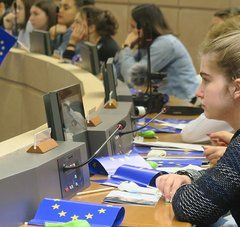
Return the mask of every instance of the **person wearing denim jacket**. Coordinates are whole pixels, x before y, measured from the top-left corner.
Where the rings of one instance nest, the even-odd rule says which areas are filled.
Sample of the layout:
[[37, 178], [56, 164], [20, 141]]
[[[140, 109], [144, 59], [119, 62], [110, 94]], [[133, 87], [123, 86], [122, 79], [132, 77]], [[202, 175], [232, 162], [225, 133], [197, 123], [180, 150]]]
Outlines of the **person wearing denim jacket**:
[[[132, 19], [131, 24], [132, 30], [124, 42], [124, 48], [119, 53], [116, 61], [120, 72], [125, 82], [132, 86], [137, 79], [142, 76], [142, 81], [146, 81], [147, 73], [147, 47], [150, 46], [151, 66], [151, 72], [165, 72], [168, 74], [163, 81], [158, 82], [159, 86], [158, 90], [162, 93], [175, 96], [181, 99], [191, 100], [195, 96], [195, 92], [199, 84], [196, 76], [196, 72], [189, 54], [185, 47], [178, 38], [171, 34], [171, 32], [159, 8], [153, 4], [143, 4], [136, 7], [132, 10]], [[152, 41], [148, 42], [149, 34], [150, 34]], [[134, 50], [131, 48], [139, 46], [138, 50]]]

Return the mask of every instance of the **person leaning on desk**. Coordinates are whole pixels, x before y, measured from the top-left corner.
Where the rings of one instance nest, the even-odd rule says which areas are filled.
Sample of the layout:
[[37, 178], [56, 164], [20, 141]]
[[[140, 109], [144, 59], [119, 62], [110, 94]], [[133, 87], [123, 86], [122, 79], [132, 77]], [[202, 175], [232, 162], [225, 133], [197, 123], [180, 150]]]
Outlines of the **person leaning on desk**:
[[100, 9], [93, 6], [83, 6], [79, 11], [76, 17], [72, 26], [73, 31], [66, 49], [63, 54], [64, 58], [72, 59], [75, 54], [81, 54], [80, 49], [78, 44], [82, 41], [87, 41], [97, 46], [99, 61], [102, 62], [106, 62], [108, 58], [114, 57], [116, 53], [119, 49], [117, 42], [111, 37], [116, 34], [118, 27], [118, 23], [115, 18], [110, 11]]
[[191, 170], [182, 171], [177, 174], [170, 174], [158, 177], [155, 183], [167, 200], [172, 200], [172, 205], [176, 218], [181, 221], [186, 221], [198, 225], [209, 225], [214, 223], [223, 215], [230, 211], [237, 224], [240, 225], [240, 129], [240, 117], [239, 119], [240, 111], [240, 48], [239, 44], [240, 36], [240, 31], [236, 30], [221, 36], [213, 40], [206, 40], [202, 47], [202, 54], [200, 74], [202, 77], [202, 84], [196, 94], [202, 99], [202, 105], [206, 117], [213, 119], [223, 120], [229, 123], [237, 131], [234, 135], [223, 156], [214, 167], [199, 172]]
[[52, 42], [53, 48], [56, 51], [54, 52], [58, 51], [60, 55], [62, 55], [66, 48], [70, 38], [72, 31], [71, 26], [79, 9], [84, 5], [94, 4], [96, 2], [93, 0], [85, 0], [87, 1], [79, 0], [61, 0], [59, 6], [60, 4], [59, 9], [57, 23], [56, 25], [51, 27], [49, 31]]

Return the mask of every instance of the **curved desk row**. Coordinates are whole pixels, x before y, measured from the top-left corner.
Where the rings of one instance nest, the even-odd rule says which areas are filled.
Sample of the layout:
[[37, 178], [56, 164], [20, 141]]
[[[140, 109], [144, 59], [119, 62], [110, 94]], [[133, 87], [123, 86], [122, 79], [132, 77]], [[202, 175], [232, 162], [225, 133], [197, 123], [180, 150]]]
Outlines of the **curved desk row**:
[[[26, 141], [27, 144], [32, 143], [32, 136], [31, 138], [31, 142], [27, 139], [35, 132], [46, 127], [46, 119], [43, 99], [43, 95], [50, 91], [62, 88], [73, 84], [80, 83], [83, 94], [83, 99], [85, 111], [86, 113], [95, 106], [97, 110], [103, 105], [104, 95], [104, 89], [101, 81], [91, 74], [83, 70], [76, 66], [68, 64], [60, 63], [60, 60], [41, 55], [27, 53], [21, 50], [13, 49], [11, 51], [0, 68], [0, 85], [1, 95], [0, 104], [1, 108], [0, 117], [0, 123], [1, 127], [0, 136], [0, 142], [9, 139], [11, 140], [0, 143], [1, 147], [6, 144], [8, 151], [11, 146], [13, 150], [22, 146], [19, 142]], [[5, 149], [1, 149], [0, 156], [2, 155], [7, 151]], [[16, 137], [14, 140], [9, 138]]]

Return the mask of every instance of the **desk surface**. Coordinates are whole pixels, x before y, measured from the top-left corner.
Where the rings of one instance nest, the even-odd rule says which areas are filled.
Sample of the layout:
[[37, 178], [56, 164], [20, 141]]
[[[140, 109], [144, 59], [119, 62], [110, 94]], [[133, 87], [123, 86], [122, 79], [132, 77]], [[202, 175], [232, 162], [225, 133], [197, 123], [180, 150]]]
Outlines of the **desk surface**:
[[[171, 204], [165, 203], [162, 198], [155, 207], [147, 206], [141, 206], [124, 204], [120, 205], [125, 208], [125, 217], [121, 226], [138, 227], [157, 227], [162, 226], [166, 227], [170, 226], [183, 227], [190, 227], [191, 224], [184, 222], [180, 222], [175, 219]], [[109, 191], [105, 192], [100, 192], [88, 195], [74, 196], [72, 200], [78, 201], [98, 203], [102, 203], [102, 202], [105, 197], [109, 192]], [[177, 142], [182, 142], [179, 134], [159, 133], [156, 140], [162, 141]], [[197, 116], [182, 116], [180, 117], [162, 114], [161, 118], [171, 118], [192, 119]], [[87, 189], [85, 191], [103, 188], [106, 186], [99, 185], [93, 182], [92, 182], [90, 187]], [[99, 179], [100, 176], [93, 176], [92, 179]], [[23, 225], [20, 227], [32, 227], [27, 225]]]

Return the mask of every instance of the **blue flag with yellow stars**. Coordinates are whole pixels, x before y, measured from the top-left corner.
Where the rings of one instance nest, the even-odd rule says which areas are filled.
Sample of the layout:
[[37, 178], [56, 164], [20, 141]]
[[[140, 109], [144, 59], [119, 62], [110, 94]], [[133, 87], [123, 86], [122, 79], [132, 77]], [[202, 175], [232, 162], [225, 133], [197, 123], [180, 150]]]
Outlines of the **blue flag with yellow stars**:
[[0, 64], [1, 64], [11, 48], [13, 47], [17, 40], [16, 38], [8, 33], [3, 29], [0, 26]]
[[123, 220], [125, 212], [123, 207], [99, 204], [80, 202], [73, 201], [59, 200], [50, 199], [44, 198], [40, 204], [36, 214], [34, 218], [28, 224], [44, 226], [45, 223], [64, 223], [75, 220], [85, 220], [89, 223], [91, 227], [104, 227], [119, 226]]

